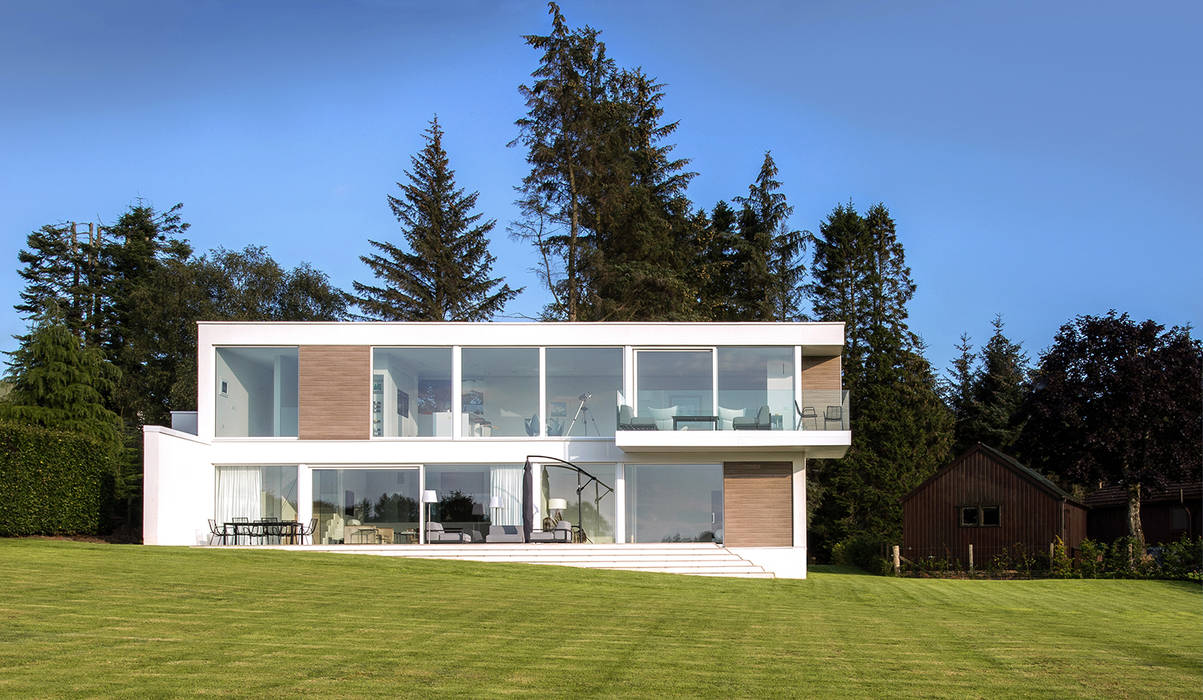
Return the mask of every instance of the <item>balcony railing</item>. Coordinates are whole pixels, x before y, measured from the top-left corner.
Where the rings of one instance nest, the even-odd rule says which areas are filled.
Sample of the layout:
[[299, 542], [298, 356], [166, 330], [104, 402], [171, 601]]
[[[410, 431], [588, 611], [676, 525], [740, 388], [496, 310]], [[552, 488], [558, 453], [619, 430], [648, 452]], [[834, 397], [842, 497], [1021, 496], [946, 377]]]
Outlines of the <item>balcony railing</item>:
[[629, 405], [618, 406], [617, 430], [667, 431], [680, 430], [752, 430], [849, 431], [849, 394], [848, 390], [803, 390], [801, 397], [790, 405], [764, 406], [757, 410], [745, 409], [728, 409], [719, 405], [717, 415], [703, 415], [683, 414], [673, 408], [647, 408], [642, 415], [636, 416]]

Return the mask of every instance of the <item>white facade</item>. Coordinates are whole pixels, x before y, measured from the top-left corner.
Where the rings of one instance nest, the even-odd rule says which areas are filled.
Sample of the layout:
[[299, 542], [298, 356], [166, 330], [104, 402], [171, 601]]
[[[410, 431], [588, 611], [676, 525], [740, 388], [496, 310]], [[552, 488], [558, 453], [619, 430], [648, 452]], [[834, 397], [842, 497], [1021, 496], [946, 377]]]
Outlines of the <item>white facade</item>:
[[[740, 461], [791, 464], [792, 541], [773, 547], [728, 546], [750, 560], [765, 559], [782, 575], [805, 576], [806, 459], [842, 457], [850, 443], [846, 395], [837, 389], [808, 390], [804, 376], [804, 358], [838, 358], [843, 346], [843, 323], [628, 323], [265, 323], [205, 322], [199, 323], [196, 435], [151, 425], [145, 429], [144, 543], [190, 546], [209, 542], [208, 519], [219, 517], [219, 475], [225, 473], [227, 493], [236, 468], [288, 467], [286, 518], [309, 523], [317, 508], [379, 508], [379, 504], [349, 503], [353, 489], [344, 485], [340, 474], [367, 474], [369, 470], [392, 470], [420, 493], [431, 489], [430, 474], [441, 465], [521, 465], [536, 454], [579, 464], [613, 489], [613, 504], [595, 505], [614, 542], [639, 541], [630, 524], [639, 516], [630, 499], [670, 499], [637, 467], [651, 465], [716, 465]], [[419, 388], [417, 377], [374, 366], [361, 378], [370, 404], [363, 406], [363, 436], [355, 439], [310, 439], [304, 431], [307, 374], [300, 370], [301, 430], [297, 429], [296, 363], [287, 349], [360, 345], [383, 359], [387, 349], [438, 349], [438, 358], [449, 357], [448, 377]], [[555, 365], [572, 362], [573, 349], [605, 349], [613, 364], [593, 395], [584, 379], [556, 375]], [[615, 429], [614, 404], [628, 404], [636, 418], [657, 418], [653, 430]], [[483, 378], [465, 376], [465, 366], [480, 357], [501, 359], [498, 369]], [[730, 429], [756, 420], [754, 404], [764, 404], [771, 416], [772, 428]], [[340, 479], [334, 497], [315, 494], [316, 472]], [[257, 385], [232, 368], [248, 356], [262, 368]], [[533, 497], [537, 521], [546, 515], [547, 488], [536, 479]], [[478, 477], [444, 478], [444, 483], [469, 485], [456, 490], [444, 486], [443, 495], [469, 492]], [[584, 389], [578, 398], [556, 396], [552, 385]], [[480, 349], [527, 349], [516, 353], [473, 353]], [[647, 373], [653, 363], [668, 368], [664, 377]], [[262, 397], [258, 406], [246, 395], [253, 384]], [[415, 528], [424, 539], [425, 503]], [[766, 371], [760, 355], [781, 359]], [[690, 379], [675, 365], [699, 367]], [[601, 422], [586, 408], [603, 404]], [[637, 473], [643, 473], [642, 492], [630, 483]], [[510, 370], [509, 360], [538, 370]], [[594, 371], [570, 366], [564, 375]], [[750, 408], [734, 409], [723, 405], [741, 402]], [[706, 361], [713, 376], [706, 387]]]

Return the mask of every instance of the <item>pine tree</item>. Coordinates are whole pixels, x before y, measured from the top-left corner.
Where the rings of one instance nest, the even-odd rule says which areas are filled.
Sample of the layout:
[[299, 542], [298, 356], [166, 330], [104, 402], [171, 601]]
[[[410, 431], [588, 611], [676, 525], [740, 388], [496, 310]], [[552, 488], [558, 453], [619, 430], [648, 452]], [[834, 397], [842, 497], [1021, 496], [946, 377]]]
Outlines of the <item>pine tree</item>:
[[114, 390], [119, 371], [95, 348], [85, 348], [61, 318], [49, 313], [36, 323], [26, 341], [12, 354], [9, 379], [13, 388], [0, 406], [0, 416], [33, 424], [88, 434], [114, 449], [122, 445], [122, 426], [118, 415], [106, 408], [106, 398]]
[[862, 218], [851, 205], [837, 205], [822, 226], [816, 240], [811, 270], [815, 281], [807, 287], [817, 320], [845, 322], [844, 387], [850, 392], [850, 418], [854, 442], [845, 457], [832, 465], [815, 464], [823, 500], [817, 505], [811, 549], [823, 557], [833, 544], [849, 537], [864, 537], [883, 545], [901, 535], [901, 498], [945, 461], [951, 441], [952, 418], [939, 398], [936, 379], [918, 338], [908, 329], [907, 305], [916, 290], [893, 221], [884, 205], [876, 205]]
[[401, 197], [388, 196], [389, 205], [400, 223], [405, 245], [369, 240], [378, 252], [360, 258], [384, 285], [376, 286], [355, 282], [356, 302], [366, 319], [398, 321], [488, 321], [520, 292], [489, 276], [495, 259], [488, 249], [488, 235], [495, 225], [494, 219], [479, 223], [483, 215], [473, 212], [478, 196], [457, 188], [447, 154], [442, 145], [443, 131], [435, 117], [426, 131], [426, 145], [418, 155], [411, 157], [412, 170], [405, 172], [407, 182], [399, 184]]
[[1028, 358], [1020, 345], [1011, 341], [1005, 334], [1001, 314], [993, 319], [993, 334], [981, 351], [981, 366], [974, 378], [971, 409], [967, 416], [962, 435], [958, 435], [958, 445], [966, 449], [978, 441], [1006, 452], [1014, 445], [1022, 429], [1019, 413], [1026, 394]]
[[975, 410], [974, 406], [975, 370], [976, 357], [968, 334], [962, 334], [957, 349], [960, 353], [952, 362], [941, 385], [941, 390], [945, 402], [952, 414], [954, 423], [953, 454], [959, 455], [972, 446], [975, 442], [969, 432], [969, 421]]
[[766, 151], [756, 181], [749, 186], [748, 195], [733, 198], [741, 207], [739, 214], [739, 232], [734, 253], [734, 262], [739, 278], [735, 289], [739, 320], [758, 321], [793, 321], [800, 319], [801, 284], [805, 269], [800, 260], [805, 240], [803, 232], [789, 229], [788, 220], [793, 211], [781, 189], [782, 183], [776, 179], [779, 171], [770, 153]]

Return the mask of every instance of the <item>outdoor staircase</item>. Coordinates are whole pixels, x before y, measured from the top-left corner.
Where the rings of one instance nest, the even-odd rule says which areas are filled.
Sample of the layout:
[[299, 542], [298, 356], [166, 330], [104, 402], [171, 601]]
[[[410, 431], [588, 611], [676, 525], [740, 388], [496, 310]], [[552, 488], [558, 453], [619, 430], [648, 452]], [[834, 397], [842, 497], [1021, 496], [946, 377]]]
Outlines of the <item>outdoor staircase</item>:
[[655, 573], [750, 578], [774, 578], [774, 574], [721, 546], [710, 543], [636, 544], [547, 544], [383, 545], [284, 546], [279, 548], [382, 556], [486, 562], [541, 564]]

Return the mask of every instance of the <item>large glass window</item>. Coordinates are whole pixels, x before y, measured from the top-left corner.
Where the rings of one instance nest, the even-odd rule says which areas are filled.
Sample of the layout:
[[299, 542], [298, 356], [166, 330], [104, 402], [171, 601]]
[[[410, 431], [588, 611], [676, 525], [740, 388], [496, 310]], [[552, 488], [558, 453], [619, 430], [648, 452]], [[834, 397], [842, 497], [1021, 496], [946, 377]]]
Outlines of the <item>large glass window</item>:
[[795, 428], [794, 391], [794, 347], [720, 347], [717, 351], [718, 395], [718, 417], [720, 429], [732, 429], [735, 418], [757, 418], [762, 407], [768, 406], [772, 429], [791, 429]]
[[324, 544], [375, 544], [414, 543], [418, 541], [419, 472], [417, 468], [402, 469], [313, 469], [313, 516], [319, 521], [313, 542]]
[[636, 353], [636, 412], [639, 417], [655, 419], [659, 430], [673, 430], [673, 416], [698, 416], [713, 415], [713, 373], [712, 354], [710, 350], [644, 350]]
[[491, 525], [522, 526], [522, 465], [427, 465], [425, 490], [434, 492], [435, 502], [429, 505], [429, 521], [440, 523], [446, 531], [458, 531], [468, 534], [473, 542], [485, 541]]
[[297, 436], [298, 412], [298, 348], [256, 347], [223, 347], [216, 349], [216, 417], [215, 434], [219, 437], [262, 437]]
[[692, 465], [629, 465], [625, 466], [626, 498], [626, 525], [627, 541], [635, 543], [674, 542], [721, 542], [723, 535], [723, 483], [722, 464]]
[[615, 433], [618, 393], [622, 388], [622, 348], [548, 348], [546, 352], [547, 434], [551, 436], [597, 436], [612, 437]]
[[373, 352], [372, 436], [380, 437], [452, 437], [451, 397], [452, 359], [450, 348], [375, 348]]
[[587, 543], [613, 543], [616, 514], [616, 499], [612, 490], [613, 464], [589, 464], [582, 467], [588, 474], [561, 465], [547, 464], [542, 469], [542, 512], [552, 517], [549, 499], [564, 499], [567, 505], [559, 515], [562, 520], [567, 520], [580, 527]]
[[538, 397], [539, 386], [538, 369], [538, 350], [534, 348], [471, 348], [462, 350], [462, 434], [466, 436], [488, 437], [493, 436], [526, 436], [539, 434]]
[[218, 466], [216, 470], [217, 479], [216, 518], [219, 523], [234, 522], [235, 518], [245, 518], [251, 522], [272, 518], [287, 521], [295, 521], [297, 517], [297, 466]]

